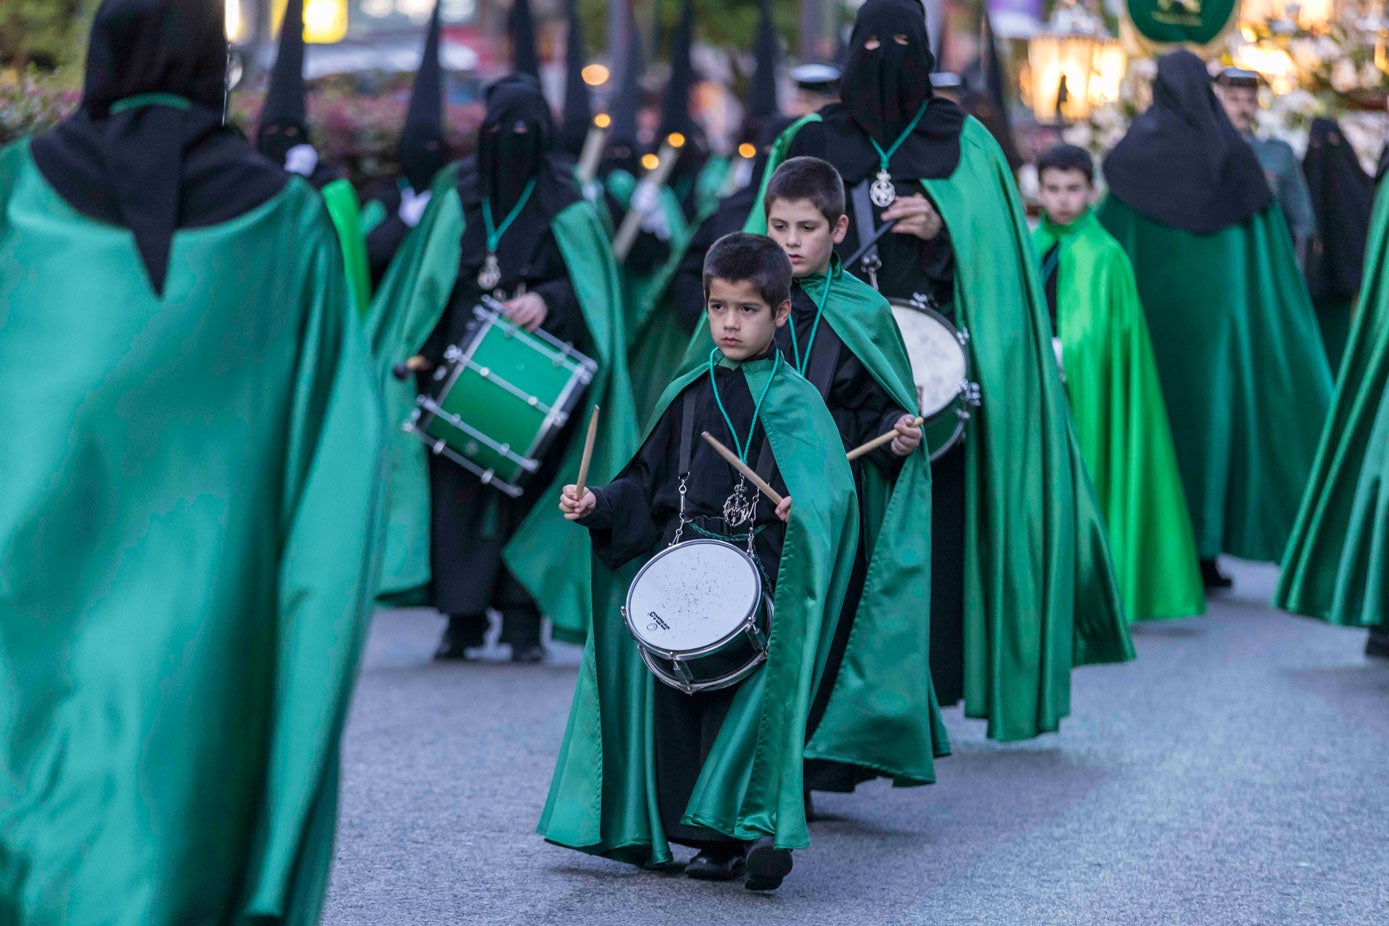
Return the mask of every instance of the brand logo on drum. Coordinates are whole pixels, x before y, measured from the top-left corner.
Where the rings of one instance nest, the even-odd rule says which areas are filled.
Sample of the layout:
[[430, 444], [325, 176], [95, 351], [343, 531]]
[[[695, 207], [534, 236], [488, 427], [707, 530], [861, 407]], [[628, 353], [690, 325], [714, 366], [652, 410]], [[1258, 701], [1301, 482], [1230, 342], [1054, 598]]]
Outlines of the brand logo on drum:
[[661, 618], [657, 612], [651, 611], [648, 615], [654, 620], [646, 627], [650, 631], [654, 631], [658, 628], [664, 630], [670, 630], [670, 626]]

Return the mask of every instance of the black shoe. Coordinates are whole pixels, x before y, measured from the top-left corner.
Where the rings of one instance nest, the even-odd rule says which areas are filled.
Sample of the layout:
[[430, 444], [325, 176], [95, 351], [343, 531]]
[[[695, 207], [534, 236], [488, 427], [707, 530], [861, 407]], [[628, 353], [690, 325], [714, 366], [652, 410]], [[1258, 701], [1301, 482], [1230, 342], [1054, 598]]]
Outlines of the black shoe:
[[485, 644], [474, 629], [474, 621], [456, 616], [450, 616], [433, 658], [438, 661], [466, 661], [470, 659], [466, 650], [480, 647]]
[[1389, 628], [1378, 627], [1370, 630], [1365, 647], [1365, 656], [1383, 659], [1389, 659]]
[[745, 861], [742, 846], [733, 848], [705, 850], [693, 857], [685, 866], [685, 876], [701, 880], [718, 881], [734, 880], [744, 873]]
[[779, 888], [786, 875], [793, 869], [792, 850], [775, 848], [773, 837], [764, 836], [757, 839], [747, 851], [746, 860], [747, 878], [745, 884], [746, 889], [754, 891], [773, 891]]
[[1207, 591], [1229, 589], [1234, 583], [1230, 577], [1220, 572], [1216, 559], [1201, 559], [1199, 563], [1201, 575], [1204, 587]]
[[544, 662], [546, 656], [546, 652], [542, 645], [538, 643], [530, 644], [512, 644], [511, 662], [521, 664], [532, 664]]

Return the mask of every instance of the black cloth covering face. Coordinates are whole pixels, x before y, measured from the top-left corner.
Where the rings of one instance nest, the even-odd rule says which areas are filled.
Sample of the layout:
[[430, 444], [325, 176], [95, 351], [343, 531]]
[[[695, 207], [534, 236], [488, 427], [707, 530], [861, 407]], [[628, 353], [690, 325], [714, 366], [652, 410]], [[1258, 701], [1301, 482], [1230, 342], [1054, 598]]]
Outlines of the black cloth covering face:
[[[459, 271], [450, 302], [421, 353], [436, 364], [448, 346], [461, 343], [482, 293], [476, 281], [486, 253], [486, 235], [482, 209], [483, 186], [496, 187], [504, 202], [493, 202], [493, 219], [499, 226], [531, 175], [538, 177], [535, 192], [502, 238], [496, 254], [501, 273], [499, 288], [511, 295], [523, 287], [541, 296], [548, 308], [543, 330], [591, 355], [588, 332], [561, 253], [550, 228], [553, 217], [580, 196], [553, 160], [551, 115], [538, 89], [529, 78], [504, 78], [488, 90], [488, 112], [476, 162], [460, 172], [457, 187], [464, 213], [465, 230], [460, 242]], [[521, 625], [533, 626], [535, 607], [502, 563], [502, 549], [538, 499], [532, 491], [512, 500], [453, 464], [431, 465], [431, 537], [432, 597], [435, 608], [447, 614], [478, 618], [493, 606]], [[530, 480], [532, 487], [551, 483], [560, 461], [553, 453]], [[525, 142], [514, 149], [496, 140], [524, 136]], [[419, 378], [420, 392], [433, 391], [428, 374]], [[482, 163], [504, 176], [481, 173]], [[532, 174], [521, 174], [523, 162], [533, 165]], [[526, 154], [527, 162], [498, 153]], [[488, 135], [488, 124], [505, 128]], [[519, 135], [513, 131], [519, 122], [527, 130]], [[580, 422], [577, 415], [566, 427], [571, 430]], [[565, 446], [567, 430], [555, 445]]]
[[[886, 151], [911, 122], [923, 103], [929, 102], [925, 115], [891, 158], [889, 170], [894, 180], [940, 179], [951, 175], [958, 163], [965, 114], [954, 102], [933, 96], [929, 75], [935, 64], [923, 9], [919, 0], [869, 0], [859, 10], [850, 39], [848, 64], [840, 82], [841, 102], [821, 109], [824, 158], [832, 163], [850, 186], [877, 173], [881, 163], [870, 137]], [[877, 38], [878, 48], [870, 50], [863, 46], [870, 39]], [[893, 36], [906, 36], [907, 44], [899, 44]]]
[[[223, 126], [226, 55], [222, 4], [199, 0], [106, 0], [96, 13], [91, 32], [83, 97], [79, 110], [52, 131], [32, 139], [31, 152], [43, 177], [75, 210], [89, 218], [130, 229], [155, 292], [162, 294], [174, 230], [225, 222], [262, 204], [281, 190], [288, 178], [256, 155], [238, 133]], [[120, 101], [151, 93], [170, 94], [188, 100], [187, 108], [161, 104], [122, 109]]]
[[1374, 180], [1363, 170], [1353, 149], [1334, 120], [1316, 117], [1313, 122], [1303, 166], [1319, 231], [1319, 236], [1308, 262], [1306, 273], [1311, 295], [1315, 302], [1354, 299], [1361, 286], [1364, 258], [1374, 198]]
[[[685, 393], [673, 400], [629, 466], [610, 485], [593, 488], [598, 507], [580, 523], [589, 528], [598, 557], [612, 569], [636, 557], [649, 555], [672, 542], [679, 520], [679, 453]], [[654, 682], [652, 707], [656, 732], [654, 745], [657, 803], [668, 840], [697, 848], [727, 845], [733, 842], [721, 833], [680, 822], [738, 686], [691, 696]], [[733, 440], [715, 401], [710, 378], [705, 375], [686, 388], [695, 394], [690, 470], [685, 510], [702, 529], [721, 534], [729, 533], [722, 519], [722, 507], [737, 481], [737, 473], [697, 435], [705, 430], [731, 448]], [[764, 574], [764, 588], [769, 596], [774, 592], [785, 529], [767, 498], [757, 492], [755, 552]], [[741, 371], [718, 366], [714, 372], [723, 404], [740, 437], [746, 437], [752, 424], [755, 400]], [[754, 428], [748, 460], [757, 464], [765, 437], [760, 427]], [[776, 490], [787, 494], [779, 473], [764, 474]], [[684, 540], [701, 536], [686, 526]], [[772, 347], [759, 360], [771, 356]]]
[[1211, 88], [1205, 65], [1192, 52], [1181, 50], [1159, 59], [1153, 104], [1135, 119], [1127, 134], [1104, 160], [1103, 173], [1113, 196], [1153, 221], [1195, 234], [1210, 234], [1243, 222], [1268, 206], [1273, 193], [1252, 149], [1233, 128]]

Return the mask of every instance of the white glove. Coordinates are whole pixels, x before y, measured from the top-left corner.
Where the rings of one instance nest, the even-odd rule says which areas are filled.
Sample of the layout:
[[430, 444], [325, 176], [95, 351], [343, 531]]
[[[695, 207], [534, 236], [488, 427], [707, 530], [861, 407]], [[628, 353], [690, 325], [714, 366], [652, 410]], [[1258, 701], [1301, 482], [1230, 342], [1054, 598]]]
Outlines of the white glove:
[[301, 144], [290, 148], [286, 155], [285, 162], [285, 170], [307, 177], [313, 174], [319, 162], [319, 156], [312, 144]]
[[1052, 337], [1052, 344], [1058, 368], [1061, 374], [1061, 378], [1064, 383], [1065, 380], [1065, 373], [1063, 359], [1063, 346], [1061, 338], [1057, 337]]
[[397, 215], [408, 227], [413, 228], [418, 224], [431, 198], [431, 191], [427, 190], [421, 193], [415, 193], [412, 187], [405, 186], [400, 191], [401, 200]]
[[665, 211], [661, 206], [659, 189], [654, 184], [643, 182], [638, 185], [631, 198], [631, 208], [637, 210], [642, 218], [640, 226], [642, 230], [654, 235], [661, 241], [670, 240], [671, 232]]

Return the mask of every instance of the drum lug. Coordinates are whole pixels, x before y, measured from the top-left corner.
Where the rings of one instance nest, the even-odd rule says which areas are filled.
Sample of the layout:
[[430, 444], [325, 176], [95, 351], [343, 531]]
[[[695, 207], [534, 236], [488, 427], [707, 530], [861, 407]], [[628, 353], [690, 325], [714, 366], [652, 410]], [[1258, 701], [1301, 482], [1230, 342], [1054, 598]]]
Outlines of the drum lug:
[[451, 345], [444, 351], [444, 359], [450, 363], [455, 362], [461, 358], [462, 353], [456, 345]]
[[560, 411], [556, 411], [552, 417], [556, 427], [562, 427], [567, 423], [569, 416], [566, 412]]
[[968, 329], [964, 327], [961, 327], [956, 330], [956, 339], [962, 347], [967, 347], [971, 338]]
[[[982, 400], [981, 389], [978, 383], [966, 380], [961, 382], [960, 393], [964, 405], [977, 408], [982, 404]], [[963, 417], [968, 417], [968, 412], [965, 412]]]
[[439, 439], [432, 444], [431, 447], [432, 452], [436, 455], [441, 455], [446, 445], [445, 441], [443, 439]]
[[915, 291], [909, 301], [912, 305], [920, 309], [931, 308], [930, 299], [926, 294]]

